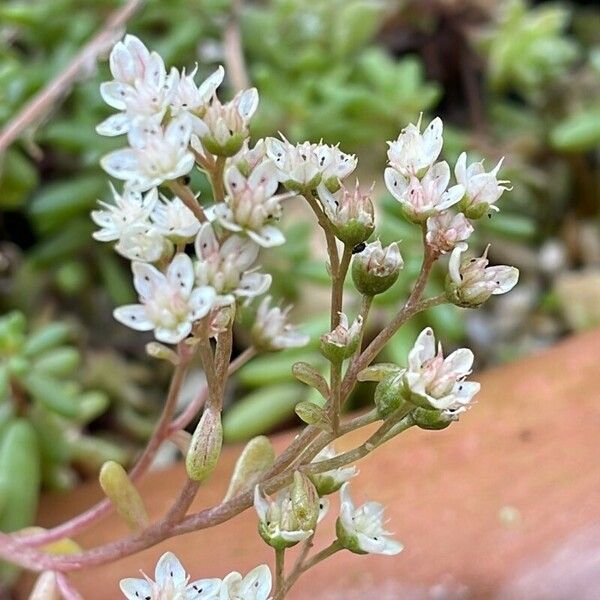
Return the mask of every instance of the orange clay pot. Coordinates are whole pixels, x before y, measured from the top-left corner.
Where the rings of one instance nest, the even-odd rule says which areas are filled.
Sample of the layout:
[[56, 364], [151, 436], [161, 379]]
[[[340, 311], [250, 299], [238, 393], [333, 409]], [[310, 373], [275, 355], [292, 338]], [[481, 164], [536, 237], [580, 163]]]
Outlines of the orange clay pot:
[[[376, 498], [388, 507], [389, 527], [407, 548], [397, 557], [372, 556], [360, 557], [343, 551], [301, 578], [288, 597], [292, 600], [375, 600], [472, 598], [514, 600], [582, 600], [600, 598], [600, 393], [600, 330], [569, 339], [538, 355], [491, 370], [475, 378], [483, 384], [478, 404], [458, 423], [440, 432], [411, 429], [359, 463], [360, 472], [353, 484], [355, 502]], [[119, 598], [118, 579], [137, 575], [140, 568], [151, 575], [158, 557], [167, 550], [174, 551], [194, 578], [222, 576], [232, 570], [246, 571], [263, 561], [272, 565], [273, 555], [256, 533], [257, 518], [252, 509], [222, 526], [166, 541], [140, 554], [71, 576], [85, 599]], [[87, 484], [69, 495], [45, 494], [38, 522], [46, 527], [77, 513], [101, 496], [97, 484]], [[183, 468], [178, 466], [148, 475], [140, 486], [151, 516], [163, 515], [184, 478]], [[226, 447], [220, 464], [208, 485], [201, 489], [192, 508], [193, 512], [221, 500], [240, 446]], [[117, 516], [109, 516], [78, 539], [84, 547], [102, 544], [128, 533]], [[320, 527], [315, 546], [319, 549], [332, 541], [337, 503], [335, 499], [330, 514]], [[337, 447], [346, 449], [364, 440], [365, 432], [348, 435]], [[274, 438], [279, 451], [289, 442], [294, 432]], [[19, 592], [24, 599], [30, 582], [26, 578]], [[296, 550], [290, 551], [288, 565]]]

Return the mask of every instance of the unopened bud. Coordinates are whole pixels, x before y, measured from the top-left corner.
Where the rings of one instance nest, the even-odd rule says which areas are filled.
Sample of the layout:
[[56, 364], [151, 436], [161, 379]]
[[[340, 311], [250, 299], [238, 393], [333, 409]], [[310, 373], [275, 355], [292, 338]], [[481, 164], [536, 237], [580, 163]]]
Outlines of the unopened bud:
[[419, 427], [426, 430], [440, 430], [449, 426], [452, 422], [454, 420], [442, 411], [433, 409], [427, 409], [420, 407], [416, 407], [411, 413], [414, 423]]
[[383, 293], [395, 283], [398, 277], [400, 270], [403, 266], [403, 261], [398, 246], [395, 242], [384, 248], [378, 240], [367, 245], [363, 251], [355, 255], [352, 264], [352, 276], [355, 286], [360, 293], [368, 296], [372, 296]]
[[166, 360], [170, 362], [174, 365], [179, 364], [179, 357], [176, 352], [164, 345], [158, 342], [150, 342], [145, 345], [146, 353], [150, 356], [162, 360]]
[[270, 440], [265, 436], [257, 436], [248, 442], [237, 460], [224, 501], [227, 501], [242, 491], [252, 488], [261, 476], [265, 473], [273, 466], [275, 459], [275, 452]]
[[133, 531], [139, 531], [145, 529], [149, 524], [149, 519], [142, 499], [137, 489], [131, 481], [127, 473], [121, 465], [113, 461], [108, 461], [103, 464], [99, 474], [99, 482], [106, 496], [110, 499], [118, 513]]
[[188, 476], [191, 480], [198, 482], [204, 481], [211, 475], [217, 464], [221, 451], [223, 436], [223, 432], [220, 412], [209, 408], [204, 411], [193, 435], [186, 458], [186, 468]]
[[308, 477], [299, 471], [295, 471], [291, 492], [292, 504], [292, 508], [300, 528], [305, 531], [311, 530], [315, 529], [319, 518], [320, 508], [319, 496], [314, 485]]
[[379, 416], [384, 419], [399, 409], [404, 405], [402, 376], [404, 371], [400, 371], [386, 375], [379, 383], [376, 388], [374, 396], [375, 403]]
[[340, 313], [340, 321], [338, 326], [330, 332], [320, 337], [320, 349], [322, 354], [330, 361], [336, 363], [341, 362], [354, 354], [358, 347], [363, 321], [359, 314], [350, 327], [347, 317], [344, 313]]

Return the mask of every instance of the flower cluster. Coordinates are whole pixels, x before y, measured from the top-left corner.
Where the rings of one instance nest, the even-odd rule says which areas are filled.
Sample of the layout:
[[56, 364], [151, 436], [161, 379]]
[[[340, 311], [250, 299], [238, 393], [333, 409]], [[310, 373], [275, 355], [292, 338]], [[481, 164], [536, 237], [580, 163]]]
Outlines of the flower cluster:
[[[263, 140], [250, 149], [248, 142], [248, 124], [258, 105], [258, 94], [255, 89], [243, 91], [225, 105], [215, 95], [225, 75], [221, 66], [198, 86], [195, 82], [196, 69], [189, 73], [172, 68], [168, 73], [161, 56], [148, 50], [138, 38], [128, 35], [110, 53], [110, 68], [113, 80], [101, 85], [102, 98], [118, 112], [97, 126], [98, 133], [112, 136], [127, 135], [128, 146], [104, 156], [101, 163], [108, 174], [124, 182], [122, 192], [112, 186], [113, 203], [101, 202], [99, 209], [92, 212], [92, 218], [100, 229], [93, 234], [97, 240], [114, 243], [115, 250], [131, 261], [139, 303], [117, 308], [113, 316], [120, 322], [140, 331], [153, 331], [157, 340], [167, 343], [178, 343], [195, 332], [195, 325], [205, 318], [207, 325], [203, 330], [214, 336], [230, 324], [236, 302], [246, 302], [267, 292], [271, 283], [271, 276], [260, 272], [256, 264], [260, 248], [279, 245], [286, 240], [275, 224], [281, 216], [283, 201], [295, 195], [289, 192], [277, 194], [280, 182], [287, 177], [267, 154], [267, 145]], [[303, 345], [309, 341], [286, 322], [288, 311], [268, 308], [264, 302], [260, 307], [257, 322], [263, 322], [261, 335], [272, 349]], [[213, 183], [223, 188], [225, 193], [204, 211], [184, 180], [196, 163], [207, 172]], [[334, 165], [350, 159], [336, 148], [327, 148], [327, 178], [340, 169]], [[193, 243], [195, 257], [186, 253]]]
[[156, 600], [267, 600], [272, 586], [272, 578], [271, 573], [267, 565], [260, 565], [244, 576], [235, 571], [228, 574], [223, 580], [216, 578], [198, 580], [189, 582], [189, 577], [181, 563], [173, 553], [167, 551], [159, 560], [156, 566], [154, 580], [150, 579], [143, 571], [144, 578], [128, 578], [121, 580], [120, 585], [121, 590], [127, 600], [151, 599]]

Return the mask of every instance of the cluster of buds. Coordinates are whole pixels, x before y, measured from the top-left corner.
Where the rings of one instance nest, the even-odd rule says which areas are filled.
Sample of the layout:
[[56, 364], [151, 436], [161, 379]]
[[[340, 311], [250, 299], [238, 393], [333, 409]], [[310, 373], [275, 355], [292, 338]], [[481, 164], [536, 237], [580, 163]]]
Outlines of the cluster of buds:
[[120, 588], [127, 600], [154, 599], [163, 599], [182, 600], [188, 598], [196, 600], [267, 600], [272, 589], [272, 578], [271, 573], [267, 565], [260, 565], [244, 576], [235, 571], [228, 574], [223, 579], [217, 578], [201, 579], [189, 582], [190, 578], [178, 558], [171, 552], [166, 552], [160, 558], [156, 566], [153, 580], [143, 572], [144, 578], [125, 578], [120, 581]]

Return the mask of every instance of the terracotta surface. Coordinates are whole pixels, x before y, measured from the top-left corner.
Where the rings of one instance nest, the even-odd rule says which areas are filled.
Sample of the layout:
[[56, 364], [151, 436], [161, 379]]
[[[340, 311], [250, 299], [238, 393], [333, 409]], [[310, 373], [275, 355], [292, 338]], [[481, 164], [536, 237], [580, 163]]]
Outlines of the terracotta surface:
[[[600, 599], [600, 330], [567, 341], [539, 355], [480, 375], [483, 389], [477, 406], [458, 423], [441, 432], [411, 430], [358, 464], [362, 471], [353, 484], [356, 500], [377, 499], [389, 506], [390, 527], [407, 548], [397, 557], [358, 557], [345, 552], [318, 566], [296, 584], [290, 599], [346, 600], [416, 598], [488, 598], [540, 600]], [[119, 598], [117, 582], [123, 576], [135, 576], [139, 567], [151, 573], [157, 557], [167, 549], [174, 550], [195, 577], [221, 576], [233, 569], [245, 571], [259, 563], [272, 561], [271, 553], [255, 533], [256, 517], [250, 510], [224, 526], [175, 539], [117, 563], [72, 576], [85, 599]], [[151, 474], [142, 486], [151, 514], [157, 516], [167, 509], [169, 499], [183, 479], [181, 468]], [[74, 513], [99, 496], [97, 488], [92, 484], [67, 497], [47, 496], [39, 520], [46, 526]], [[211, 485], [202, 490], [192, 508], [196, 510], [217, 502], [223, 492], [239, 447], [226, 449], [220, 468]], [[106, 542], [126, 532], [117, 518], [111, 516], [80, 538], [85, 547]], [[331, 541], [334, 514], [330, 514], [317, 537], [317, 548]], [[285, 446], [287, 435], [275, 440], [279, 448]], [[346, 447], [359, 440], [345, 439]]]

